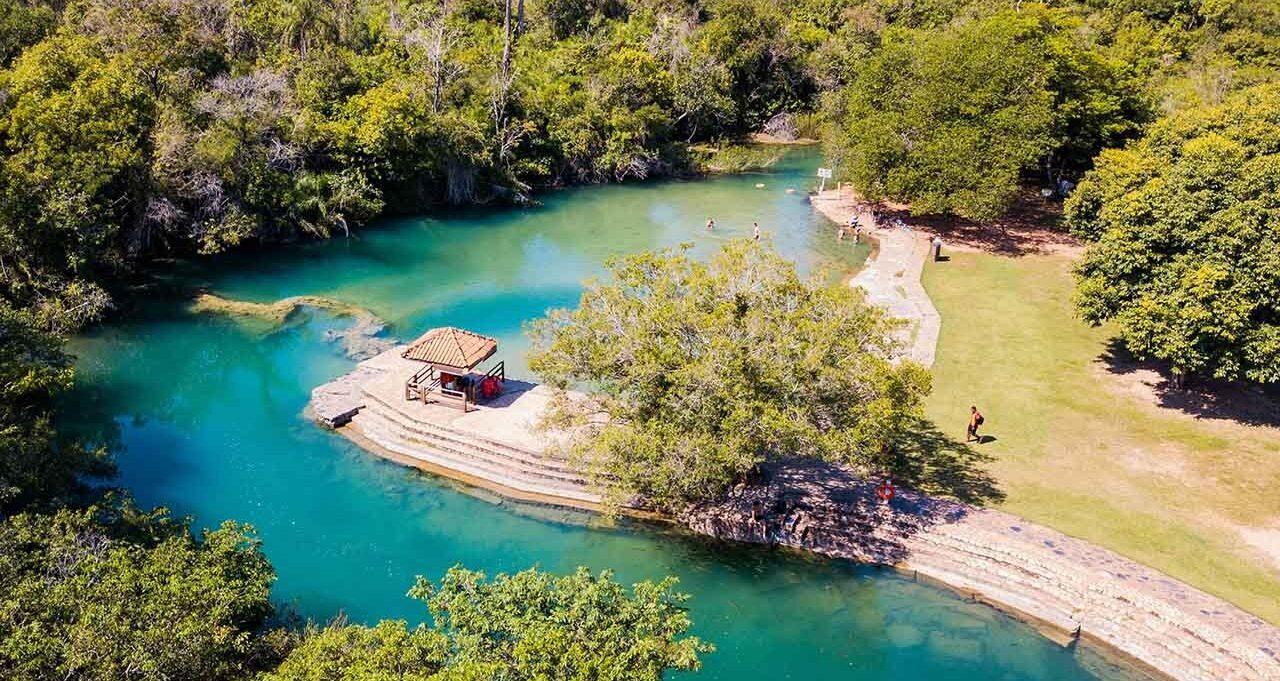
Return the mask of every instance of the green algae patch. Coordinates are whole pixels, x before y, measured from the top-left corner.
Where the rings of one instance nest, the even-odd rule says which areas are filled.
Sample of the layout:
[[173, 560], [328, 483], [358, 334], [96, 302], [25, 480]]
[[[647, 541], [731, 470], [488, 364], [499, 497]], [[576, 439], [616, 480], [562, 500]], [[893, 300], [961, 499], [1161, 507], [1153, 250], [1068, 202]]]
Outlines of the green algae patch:
[[325, 336], [326, 341], [339, 343], [347, 356], [358, 359], [369, 357], [388, 348], [395, 343], [389, 339], [380, 336], [387, 326], [384, 321], [365, 308], [322, 296], [306, 295], [289, 297], [270, 303], [234, 300], [204, 292], [195, 296], [187, 309], [194, 314], [208, 314], [224, 316], [239, 321], [244, 329], [253, 333], [268, 334], [288, 328], [301, 321], [306, 310], [319, 311], [335, 317], [352, 319], [351, 325], [343, 329], [326, 331]]

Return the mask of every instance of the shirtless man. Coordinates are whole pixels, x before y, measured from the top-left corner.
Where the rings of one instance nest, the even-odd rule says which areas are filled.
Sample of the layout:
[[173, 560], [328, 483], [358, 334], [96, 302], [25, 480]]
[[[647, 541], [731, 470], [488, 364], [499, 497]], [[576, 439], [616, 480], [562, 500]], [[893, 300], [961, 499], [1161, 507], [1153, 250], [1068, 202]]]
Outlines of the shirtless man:
[[966, 442], [975, 441], [981, 443], [981, 438], [978, 434], [978, 429], [984, 422], [984, 418], [976, 406], [971, 406], [971, 412], [967, 432]]

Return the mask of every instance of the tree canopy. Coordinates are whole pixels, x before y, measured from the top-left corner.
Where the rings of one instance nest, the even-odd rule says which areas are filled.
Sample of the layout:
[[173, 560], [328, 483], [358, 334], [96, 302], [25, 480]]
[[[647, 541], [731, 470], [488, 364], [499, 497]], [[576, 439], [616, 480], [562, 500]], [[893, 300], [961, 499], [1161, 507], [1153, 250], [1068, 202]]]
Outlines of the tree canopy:
[[169, 519], [163, 512], [142, 515], [127, 505], [102, 504], [83, 510], [61, 510], [52, 515], [22, 514], [0, 522], [0, 676], [15, 681], [43, 681], [54, 678], [112, 681], [127, 679], [243, 679], [264, 659], [265, 643], [257, 634], [273, 611], [268, 596], [275, 575], [250, 527], [230, 523], [193, 537], [185, 523]]
[[880, 50], [856, 67], [849, 87], [832, 98], [829, 108], [835, 129], [827, 141], [829, 152], [861, 193], [873, 200], [885, 198], [910, 202], [913, 212], [952, 214], [979, 220], [999, 217], [1008, 209], [1021, 185], [1023, 171], [1043, 163], [1055, 180], [1063, 164], [1080, 168], [1104, 145], [1116, 143], [1136, 131], [1142, 115], [1137, 102], [1121, 90], [1115, 65], [1084, 46], [1068, 13], [1030, 4], [1020, 11], [1004, 10], [988, 16], [957, 21], [940, 29], [886, 30]]
[[263, 0], [198, 2], [92, 0], [50, 4], [4, 0], [0, 8], [0, 206], [0, 295], [19, 307], [46, 305], [77, 310], [77, 322], [93, 321], [109, 308], [100, 284], [117, 281], [149, 257], [217, 252], [251, 243], [345, 234], [382, 212], [424, 211], [439, 203], [523, 202], [539, 187], [586, 182], [611, 182], [691, 171], [687, 143], [744, 135], [776, 112], [811, 109], [816, 86], [805, 54], [830, 31], [814, 25], [815, 12], [794, 19], [766, 0], [710, 0], [688, 3], [617, 0], [583, 3], [462, 0], [384, 0], [326, 3], [309, 0]]
[[71, 386], [73, 374], [69, 358], [62, 350], [60, 337], [42, 330], [48, 322], [29, 311], [19, 311], [0, 301], [0, 516], [31, 506], [49, 507], [67, 503], [79, 497], [86, 477], [105, 475], [112, 470], [106, 451], [59, 438], [54, 429], [54, 399]]
[[275, 672], [266, 675], [262, 681], [535, 681], [540, 679], [660, 681], [667, 670], [696, 670], [701, 666], [699, 656], [713, 649], [696, 637], [686, 635], [691, 623], [681, 604], [687, 597], [674, 591], [675, 579], [635, 584], [629, 593], [608, 571], [594, 575], [584, 568], [560, 578], [535, 569], [489, 579], [482, 573], [454, 567], [437, 586], [421, 578], [409, 594], [426, 602], [435, 624], [409, 629], [404, 621], [383, 621], [373, 628], [337, 622], [326, 627], [308, 629], [301, 642]]
[[1121, 150], [1107, 150], [1067, 204], [1067, 218], [1074, 232], [1091, 243], [1079, 268], [1077, 301], [1081, 316], [1093, 323], [1113, 321], [1124, 344], [1138, 357], [1163, 360], [1179, 375], [1197, 374], [1270, 383], [1280, 381], [1280, 86], [1265, 84], [1235, 95], [1221, 105], [1192, 109], [1158, 123], [1141, 141]]
[[549, 424], [577, 433], [568, 446], [615, 498], [636, 492], [654, 506], [676, 509], [689, 502], [715, 497], [762, 462], [789, 457], [814, 457], [864, 466], [884, 461], [879, 457], [919, 412], [930, 385], [927, 370], [909, 361], [894, 361], [898, 345], [892, 333], [896, 326], [883, 311], [864, 302], [851, 287], [799, 278], [794, 267], [766, 245], [736, 241], [704, 263], [690, 258], [685, 249], [615, 258], [608, 263], [609, 279], [590, 283], [575, 310], [556, 310], [529, 326], [534, 343], [529, 366], [550, 385], [562, 390], [582, 386], [590, 392], [584, 400], [562, 393]]

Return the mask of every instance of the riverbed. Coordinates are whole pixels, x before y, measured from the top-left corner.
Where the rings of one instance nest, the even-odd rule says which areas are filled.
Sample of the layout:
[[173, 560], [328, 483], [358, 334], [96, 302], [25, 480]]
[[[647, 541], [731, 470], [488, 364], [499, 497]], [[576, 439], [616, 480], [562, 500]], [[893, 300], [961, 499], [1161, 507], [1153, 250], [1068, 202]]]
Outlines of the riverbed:
[[[696, 633], [718, 645], [697, 679], [920, 679], [1064, 681], [1139, 678], [1085, 645], [1065, 650], [997, 611], [889, 571], [691, 538], [668, 528], [637, 525], [600, 527], [588, 516], [505, 503], [377, 459], [302, 416], [310, 389], [355, 365], [328, 333], [349, 323], [323, 311], [301, 311], [277, 326], [192, 311], [182, 296], [155, 295], [139, 301], [125, 317], [74, 341], [81, 385], [71, 402], [78, 426], [113, 442], [119, 451], [120, 480], [143, 504], [167, 506], [207, 527], [230, 517], [254, 524], [279, 575], [274, 598], [304, 616], [323, 621], [341, 612], [357, 623], [392, 617], [422, 622], [426, 611], [404, 595], [417, 574], [435, 578], [455, 563], [491, 572], [519, 570], [534, 564], [553, 571], [612, 568], [624, 583], [675, 574], [687, 593]], [[815, 214], [805, 197], [819, 158], [802, 149], [766, 174], [578, 189], [545, 194], [541, 206], [525, 209], [468, 209], [388, 221], [360, 231], [358, 237], [176, 265], [169, 275], [178, 288], [206, 290], [227, 299], [267, 303], [295, 296], [321, 296], [368, 310], [387, 323], [386, 336], [408, 339], [432, 326], [455, 325], [496, 337], [510, 374], [527, 378], [521, 326], [550, 307], [574, 305], [584, 279], [600, 275], [609, 255], [690, 243], [698, 257], [711, 253], [728, 239], [750, 237], [753, 223], [804, 271], [834, 278], [846, 274], [866, 257], [866, 246], [836, 241], [834, 225]], [[709, 216], [718, 224], [710, 233], [703, 226]]]

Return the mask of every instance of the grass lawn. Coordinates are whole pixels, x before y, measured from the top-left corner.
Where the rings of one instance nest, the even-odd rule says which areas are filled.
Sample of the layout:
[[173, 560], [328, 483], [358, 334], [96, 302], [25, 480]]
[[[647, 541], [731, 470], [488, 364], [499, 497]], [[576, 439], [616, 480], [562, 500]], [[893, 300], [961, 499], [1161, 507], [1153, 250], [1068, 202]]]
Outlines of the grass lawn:
[[1161, 405], [1141, 379], [1151, 379], [1150, 372], [1115, 372], [1105, 360], [1111, 333], [1086, 326], [1072, 315], [1070, 258], [1059, 255], [1012, 257], [953, 251], [949, 262], [926, 266], [923, 280], [943, 319], [928, 415], [939, 427], [962, 440], [970, 404], [977, 404], [987, 418], [982, 433], [996, 438], [978, 447], [993, 459], [987, 465], [1006, 496], [1002, 509], [1109, 548], [1237, 604], [1277, 625], [1280, 620], [1280, 501], [1280, 429], [1194, 415]]

